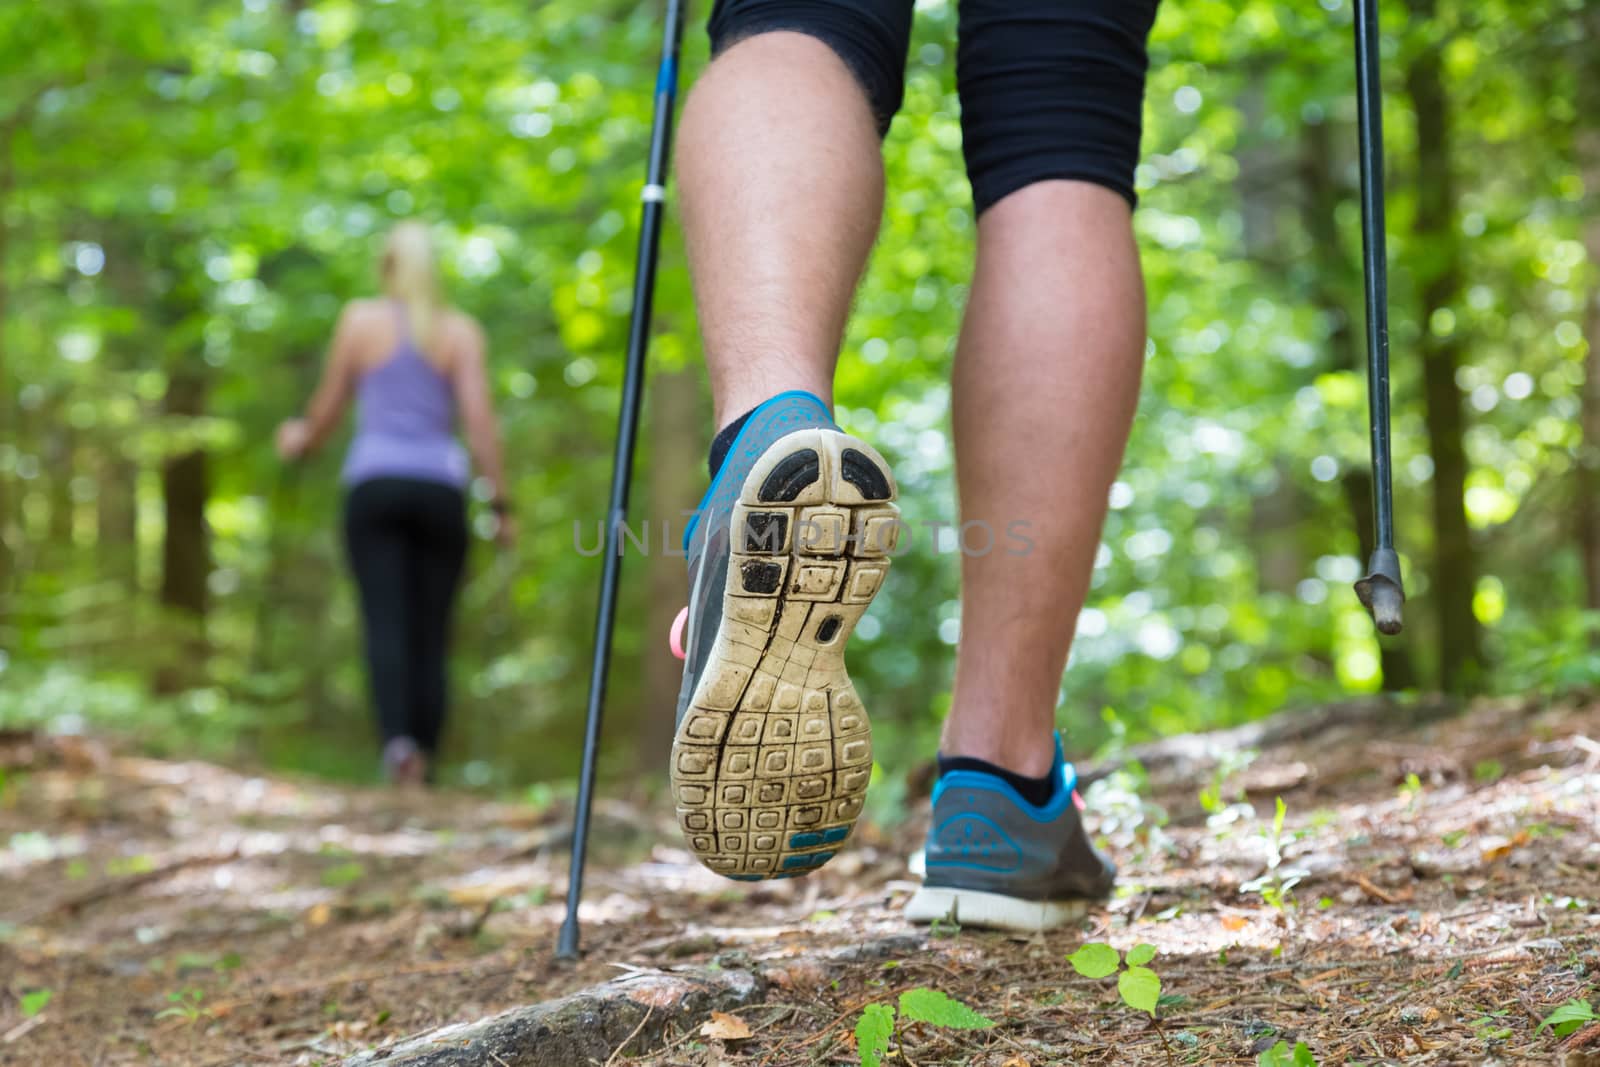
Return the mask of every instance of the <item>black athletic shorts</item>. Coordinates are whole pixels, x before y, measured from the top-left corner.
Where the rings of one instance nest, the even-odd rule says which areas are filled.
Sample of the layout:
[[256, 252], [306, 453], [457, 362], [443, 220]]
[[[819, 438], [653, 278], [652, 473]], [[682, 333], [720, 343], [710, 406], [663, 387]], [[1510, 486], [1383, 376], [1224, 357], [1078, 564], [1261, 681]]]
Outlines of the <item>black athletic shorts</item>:
[[[1146, 42], [1159, 0], [960, 0], [957, 77], [962, 109], [963, 147], [978, 213], [1031, 182], [1052, 179], [1078, 179], [1103, 184], [1134, 203], [1133, 173], [1138, 157], [1147, 56]], [[901, 103], [915, 0], [716, 0], [709, 23], [713, 54], [751, 35], [778, 30], [802, 32], [820, 40], [837, 52], [862, 85], [884, 134]]]

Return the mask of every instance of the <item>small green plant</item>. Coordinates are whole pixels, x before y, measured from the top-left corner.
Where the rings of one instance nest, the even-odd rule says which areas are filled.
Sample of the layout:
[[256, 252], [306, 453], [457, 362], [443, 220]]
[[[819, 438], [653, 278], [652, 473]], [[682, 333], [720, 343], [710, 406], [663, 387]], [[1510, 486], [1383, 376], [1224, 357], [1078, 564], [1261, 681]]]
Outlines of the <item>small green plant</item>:
[[[948, 1029], [985, 1029], [993, 1026], [994, 1022], [961, 1002], [933, 989], [916, 988], [902, 992], [899, 998], [899, 1018], [907, 1022], [921, 1023]], [[864, 1007], [854, 1030], [860, 1063], [864, 1067], [881, 1067], [895, 1032], [896, 1012], [893, 1006], [882, 1004], [871, 1004]]]
[[[1084, 945], [1066, 958], [1078, 974], [1091, 979], [1103, 979], [1117, 973], [1118, 992], [1124, 1003], [1135, 1010], [1147, 1012], [1154, 1020], [1161, 995], [1161, 982], [1155, 971], [1147, 966], [1158, 952], [1152, 944], [1137, 944], [1122, 957], [1113, 946], [1104, 943], [1092, 942]], [[1118, 974], [1120, 963], [1126, 965]]]
[[1492, 784], [1504, 776], [1505, 771], [1502, 763], [1497, 760], [1490, 759], [1477, 762], [1474, 766], [1472, 773], [1474, 781], [1481, 784]]
[[42, 988], [21, 994], [20, 1003], [21, 1012], [24, 1018], [31, 1018], [43, 1011], [53, 998], [53, 990], [48, 988]]
[[1468, 1025], [1479, 1034], [1480, 1039], [1491, 1041], [1502, 1041], [1508, 1039], [1512, 1036], [1512, 1030], [1504, 1025], [1502, 1020], [1509, 1013], [1505, 1010], [1502, 1009], [1487, 1013], [1474, 1020]]
[[1245, 795], [1243, 788], [1227, 789], [1230, 779], [1250, 766], [1259, 755], [1257, 750], [1237, 750], [1229, 749], [1218, 753], [1209, 783], [1200, 790], [1198, 799], [1203, 809], [1210, 815], [1221, 814], [1230, 804], [1244, 801]]
[[202, 990], [190, 987], [180, 990], [169, 992], [166, 996], [169, 1006], [156, 1013], [155, 1019], [180, 1018], [187, 1025], [193, 1025], [206, 1015], [207, 1011], [202, 1006], [204, 995]]
[[889, 1042], [893, 1036], [895, 1013], [891, 1006], [880, 1004], [869, 1004], [863, 1010], [857, 1021], [854, 1033], [861, 1067], [879, 1067], [888, 1051]]
[[358, 862], [350, 861], [335, 865], [323, 871], [321, 877], [321, 882], [324, 887], [337, 888], [351, 885], [365, 877], [366, 873], [364, 866]]
[[1131, 837], [1135, 846], [1135, 855], [1142, 855], [1147, 850], [1157, 853], [1174, 852], [1176, 845], [1163, 829], [1169, 823], [1169, 814], [1163, 807], [1150, 798], [1151, 789], [1148, 772], [1138, 760], [1130, 760], [1115, 771], [1088, 786], [1083, 793], [1088, 805], [1099, 817], [1101, 835], [1107, 838]]
[[1423, 791], [1423, 785], [1418, 775], [1414, 772], [1408, 772], [1403, 783], [1397, 790], [1397, 797], [1406, 803], [1410, 807], [1414, 808]]
[[523, 797], [523, 802], [536, 813], [542, 814], [550, 808], [555, 799], [554, 791], [550, 785], [542, 781], [528, 786]]
[[155, 870], [155, 864], [153, 858], [146, 854], [138, 854], [133, 856], [113, 858], [104, 865], [106, 873], [114, 877], [119, 877], [149, 873]]
[[181, 977], [199, 971], [213, 971], [221, 973], [237, 969], [242, 965], [242, 959], [237, 952], [229, 951], [219, 956], [201, 953], [179, 953], [173, 962], [176, 974]]
[[1574, 999], [1559, 1006], [1539, 1024], [1534, 1033], [1539, 1033], [1550, 1027], [1557, 1037], [1564, 1038], [1583, 1026], [1600, 1021], [1600, 1017], [1590, 1003], [1582, 999]]
[[1304, 869], [1283, 866], [1282, 847], [1286, 805], [1281, 796], [1275, 799], [1275, 813], [1271, 824], [1260, 832], [1267, 849], [1267, 870], [1263, 875], [1240, 886], [1241, 892], [1259, 893], [1266, 904], [1284, 916], [1295, 904], [1293, 890], [1307, 873]]
[[1276, 1044], [1260, 1053], [1257, 1058], [1257, 1067], [1318, 1067], [1318, 1062], [1308, 1046], [1303, 1042], [1297, 1042], [1291, 1049], [1286, 1041], [1279, 1040]]

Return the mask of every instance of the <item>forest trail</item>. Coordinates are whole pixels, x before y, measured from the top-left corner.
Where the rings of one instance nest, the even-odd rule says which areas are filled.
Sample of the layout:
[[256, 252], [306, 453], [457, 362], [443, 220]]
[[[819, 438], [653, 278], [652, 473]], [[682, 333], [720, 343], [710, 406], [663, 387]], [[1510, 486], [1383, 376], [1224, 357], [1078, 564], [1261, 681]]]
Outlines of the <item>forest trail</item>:
[[[442, 1063], [512, 1066], [563, 1062], [788, 1065], [858, 1062], [853, 1033], [862, 1008], [923, 986], [957, 998], [997, 1022], [989, 1029], [957, 1030], [901, 1021], [888, 1063], [1032, 1067], [1060, 1063], [1253, 1062], [1280, 1039], [1305, 1042], [1319, 1063], [1600, 1063], [1600, 1023], [1560, 1039], [1537, 1025], [1560, 1004], [1600, 993], [1600, 701], [1481, 703], [1462, 716], [1425, 722], [1401, 710], [1322, 723], [1317, 731], [1214, 764], [1201, 737], [1176, 761], [1150, 751], [1150, 774], [1111, 773], [1090, 786], [1090, 801], [1123, 869], [1121, 894], [1078, 927], [1031, 939], [955, 929], [913, 930], [899, 918], [920, 827], [864, 828], [838, 860], [810, 879], [750, 886], [729, 884], [698, 868], [676, 842], [669, 812], [602, 802], [586, 900], [584, 961], [572, 966], [552, 959], [566, 876], [565, 805], [509, 805], [458, 794], [401, 794], [134, 757], [90, 739], [0, 734], [0, 1063], [16, 1065]], [[1077, 976], [1064, 957], [1087, 941], [1153, 945], [1164, 997], [1159, 1027], [1119, 1002], [1115, 982]], [[527, 1048], [474, 1040], [474, 1030], [425, 1033], [604, 984], [602, 992], [540, 1017], [541, 1037]], [[730, 1008], [711, 1033], [700, 1032], [708, 1007]], [[1276, 797], [1286, 805], [1280, 834], [1272, 831]], [[421, 1033], [405, 1048], [360, 1056]]]

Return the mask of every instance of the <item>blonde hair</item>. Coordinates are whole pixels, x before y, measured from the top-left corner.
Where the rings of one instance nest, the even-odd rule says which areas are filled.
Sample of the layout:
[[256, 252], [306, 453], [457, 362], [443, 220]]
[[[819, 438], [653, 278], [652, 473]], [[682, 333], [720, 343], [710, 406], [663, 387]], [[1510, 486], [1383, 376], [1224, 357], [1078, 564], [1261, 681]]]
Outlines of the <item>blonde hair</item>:
[[441, 316], [442, 300], [439, 289], [432, 241], [427, 225], [417, 221], [404, 221], [393, 227], [385, 241], [380, 270], [385, 295], [403, 304], [407, 312], [413, 341], [422, 352], [433, 355], [434, 331]]

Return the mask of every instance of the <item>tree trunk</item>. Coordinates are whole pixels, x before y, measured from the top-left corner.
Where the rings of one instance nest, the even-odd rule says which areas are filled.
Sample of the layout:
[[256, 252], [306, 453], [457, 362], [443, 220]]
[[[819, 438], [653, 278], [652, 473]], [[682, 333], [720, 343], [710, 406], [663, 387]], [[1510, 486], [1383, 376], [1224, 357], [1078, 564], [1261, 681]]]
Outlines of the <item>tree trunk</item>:
[[[1580, 414], [1581, 436], [1577, 474], [1577, 531], [1584, 576], [1584, 610], [1600, 613], [1600, 212], [1590, 212], [1582, 233], [1590, 267], [1590, 289], [1584, 324], [1587, 347]], [[1581, 67], [1578, 95], [1580, 122], [1587, 122], [1587, 128], [1580, 127], [1577, 137], [1578, 164], [1585, 189], [1592, 198], [1600, 194], [1600, 117], [1595, 112], [1600, 106], [1600, 70], [1591, 62]], [[1600, 11], [1591, 11], [1591, 29], [1600, 33]], [[1592, 642], [1600, 647], [1600, 627], [1591, 632]]]
[[[1338, 280], [1355, 276], [1355, 266], [1340, 236], [1335, 216], [1342, 196], [1334, 178], [1338, 170], [1328, 122], [1309, 122], [1303, 125], [1300, 183], [1306, 198], [1304, 219], [1318, 259], [1314, 299], [1319, 309], [1336, 323], [1328, 336], [1329, 365], [1337, 370], [1360, 373], [1363, 367], [1350, 309], [1362, 299], [1356, 285], [1341, 285]], [[1372, 478], [1367, 466], [1348, 467], [1340, 481], [1358, 538], [1359, 557], [1364, 566], [1374, 549]], [[1382, 687], [1389, 692], [1416, 688], [1420, 681], [1404, 636], [1378, 638]]]
[[[102, 452], [96, 473], [99, 480], [96, 511], [98, 554], [102, 577], [118, 582], [131, 592], [139, 590], [138, 501], [139, 465], [127, 455], [127, 437], [137, 431], [138, 420], [131, 427], [112, 422], [101, 427]], [[105, 225], [100, 238], [105, 254], [104, 279], [119, 306], [128, 310], [139, 323], [149, 319], [153, 301], [149, 286], [150, 272], [141, 261], [143, 252], [133, 223], [114, 221]], [[141, 367], [150, 339], [141, 328], [115, 335], [103, 362], [117, 382]], [[140, 402], [136, 421], [144, 415], [144, 404]]]
[[[157, 677], [158, 691], [173, 691], [198, 678], [205, 653], [204, 625], [208, 604], [208, 581], [212, 566], [205, 510], [209, 492], [208, 460], [203, 450], [196, 449], [169, 457], [164, 463], [161, 477], [165, 516], [160, 602], [183, 632], [177, 647], [178, 661], [164, 665]], [[197, 417], [205, 412], [206, 382], [195, 370], [182, 368], [173, 370], [162, 406], [167, 417]]]
[[[8, 209], [15, 184], [15, 165], [12, 155], [13, 139], [27, 112], [20, 111], [0, 127], [0, 449], [14, 448], [17, 440], [14, 403], [18, 391], [10, 382], [6, 343], [10, 293], [8, 267], [11, 226], [8, 220]], [[10, 466], [0, 462], [0, 626], [9, 618], [11, 597], [15, 586], [18, 529]]]
[[101, 458], [98, 471], [99, 481], [96, 499], [96, 553], [102, 578], [114, 581], [131, 593], [138, 589], [137, 483], [139, 474], [137, 465], [118, 453], [116, 441], [107, 441], [107, 454]]
[[[1461, 359], [1459, 334], [1452, 329], [1442, 336], [1431, 328], [1435, 315], [1458, 300], [1461, 281], [1461, 254], [1451, 160], [1449, 99], [1445, 92], [1439, 48], [1431, 42], [1416, 54], [1406, 72], [1406, 84], [1416, 118], [1417, 156], [1414, 244], [1421, 299], [1419, 317], [1427, 432], [1434, 466], [1432, 512], [1435, 537], [1432, 590], [1437, 612], [1440, 679], [1444, 690], [1457, 694], [1477, 687], [1482, 677], [1480, 630], [1471, 606], [1479, 567], [1464, 504], [1468, 464], [1463, 445], [1465, 421], [1461, 394], [1456, 381]], [[1415, 25], [1428, 25], [1434, 21], [1436, 0], [1408, 0]]]
[[74, 432], [65, 422], [64, 404], [53, 405], [50, 416], [53, 424], [46, 437], [45, 473], [49, 483], [49, 514], [48, 537], [50, 554], [58, 567], [70, 560], [75, 530], [76, 505], [72, 487], [75, 470], [76, 441]]

